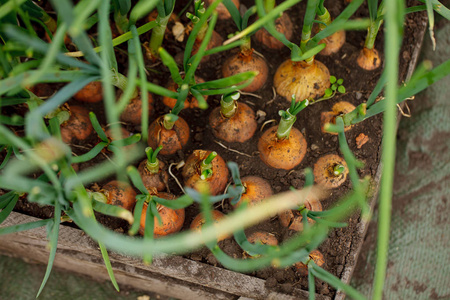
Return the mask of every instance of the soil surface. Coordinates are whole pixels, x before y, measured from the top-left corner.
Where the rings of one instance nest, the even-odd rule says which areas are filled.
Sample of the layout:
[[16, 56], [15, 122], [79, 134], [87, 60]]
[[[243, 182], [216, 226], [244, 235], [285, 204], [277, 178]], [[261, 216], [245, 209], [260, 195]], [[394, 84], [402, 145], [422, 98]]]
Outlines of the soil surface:
[[[240, 101], [245, 102], [259, 115], [258, 128], [254, 136], [245, 143], [229, 143], [220, 141], [225, 147], [221, 146], [213, 135], [208, 122], [208, 117], [212, 110], [219, 105], [220, 96], [210, 96], [208, 100], [209, 108], [205, 110], [195, 109], [185, 109], [179, 115], [190, 124], [191, 138], [184, 151], [171, 156], [158, 157], [168, 165], [184, 160], [196, 149], [214, 150], [226, 161], [233, 161], [238, 163], [241, 177], [249, 175], [259, 176], [269, 181], [274, 193], [286, 191], [291, 187], [302, 188], [305, 181], [303, 170], [308, 167], [312, 168], [320, 157], [329, 154], [340, 154], [337, 136], [321, 132], [321, 112], [330, 111], [332, 106], [339, 101], [347, 101], [356, 106], [367, 100], [381, 73], [382, 68], [372, 71], [364, 71], [357, 66], [356, 57], [364, 42], [366, 31], [347, 31], [347, 41], [338, 53], [330, 56], [319, 56], [315, 57], [329, 68], [330, 74], [343, 79], [346, 90], [346, 94], [337, 94], [334, 98], [309, 106], [298, 115], [298, 119], [294, 126], [302, 132], [308, 144], [306, 158], [292, 171], [274, 169], [267, 166], [260, 160], [257, 146], [258, 140], [264, 131], [279, 121], [278, 110], [289, 108], [289, 103], [283, 98], [273, 93], [272, 80], [277, 67], [291, 55], [288, 48], [275, 51], [270, 50], [253, 40], [252, 47], [265, 58], [269, 66], [269, 78], [264, 87], [252, 95], [241, 95]], [[354, 126], [346, 134], [348, 144], [358, 159], [364, 162], [364, 167], [360, 171], [360, 177], [368, 175], [374, 178], [380, 161], [381, 132], [382, 128], [381, 116], [379, 115]], [[349, 255], [360, 243], [361, 237], [357, 232], [357, 226], [360, 221], [359, 213], [355, 212], [347, 221], [348, 227], [331, 230], [329, 236], [319, 248], [325, 257], [326, 264], [324, 268], [339, 278], [349, 260]], [[265, 279], [267, 288], [289, 293], [295, 285], [307, 289], [307, 278], [296, 273], [294, 267], [282, 269], [269, 268], [253, 272], [254, 276]], [[424, 19], [423, 14], [409, 14], [405, 22], [405, 36], [401, 52], [400, 78], [404, 78], [409, 61]], [[232, 52], [225, 52], [216, 55], [201, 66], [196, 74], [206, 80], [220, 79], [222, 64]], [[281, 226], [277, 216], [245, 231], [247, 235], [262, 230], [272, 233], [281, 243], [296, 233]], [[165, 85], [170, 74], [163, 64], [147, 61], [148, 80], [156, 84]], [[51, 207], [40, 207], [21, 198], [16, 208], [17, 211], [44, 218], [52, 217], [53, 211]], [[294, 25], [294, 35], [293, 42], [300, 43], [302, 18], [306, 4], [300, 3], [286, 12], [291, 18]], [[340, 188], [330, 190], [322, 202], [323, 210], [331, 208], [341, 197], [350, 191], [351, 185], [348, 179]], [[184, 51], [184, 42], [176, 42], [169, 32], [163, 45], [166, 50], [175, 57]], [[186, 256], [194, 260], [220, 266], [220, 264], [206, 248]], [[243, 251], [232, 238], [218, 243], [226, 253], [235, 257], [242, 257]], [[98, 215], [98, 220], [114, 230], [127, 231], [127, 222]], [[219, 21], [215, 30], [224, 38], [238, 30], [232, 21]], [[98, 138], [93, 135], [86, 142], [71, 146], [75, 154], [82, 154], [98, 142]], [[127, 66], [126, 45], [121, 45], [116, 52], [121, 73], [126, 74]], [[155, 96], [155, 112], [150, 118], [150, 122], [162, 114], [169, 112], [169, 108], [165, 107], [160, 96]], [[195, 204], [186, 209], [186, 218], [183, 229], [188, 229], [192, 220], [199, 212], [199, 206]], [[315, 292], [332, 297], [336, 291], [327, 284], [317, 280]], [[102, 104], [85, 104], [88, 109], [96, 112], [102, 125], [106, 125]], [[337, 16], [345, 6], [343, 1], [339, 1], [329, 8], [331, 16]], [[102, 153], [92, 161], [79, 165], [80, 169], [87, 168], [105, 159], [108, 153]], [[229, 202], [225, 201], [214, 206], [225, 214], [234, 210]], [[174, 179], [169, 178], [169, 190], [176, 195], [183, 194]], [[376, 47], [383, 58], [383, 34], [381, 30], [377, 38]], [[362, 134], [366, 135], [369, 140], [361, 147], [357, 147], [357, 137]], [[368, 16], [367, 7], [361, 7], [353, 18]], [[125, 124], [125, 128], [132, 132], [141, 132], [139, 127]], [[173, 169], [174, 175], [182, 182], [181, 170]], [[277, 122], [263, 127], [263, 123], [270, 119]], [[188, 24], [187, 17], [181, 16], [181, 23]], [[149, 33], [142, 35], [141, 40], [149, 40]], [[249, 6], [251, 1], [243, 1], [243, 6]], [[113, 178], [109, 178], [97, 184], [102, 185]], [[68, 105], [79, 104], [74, 100], [70, 100]], [[175, 11], [179, 11], [185, 6], [180, 4]], [[53, 90], [60, 86], [52, 86]]]

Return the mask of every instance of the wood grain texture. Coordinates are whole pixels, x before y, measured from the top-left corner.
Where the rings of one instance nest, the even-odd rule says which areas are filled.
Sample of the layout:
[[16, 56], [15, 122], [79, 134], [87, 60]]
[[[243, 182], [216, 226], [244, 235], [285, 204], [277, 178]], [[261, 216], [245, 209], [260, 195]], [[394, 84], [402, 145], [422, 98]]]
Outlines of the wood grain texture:
[[[243, 274], [192, 261], [178, 256], [167, 256], [155, 258], [152, 265], [145, 266], [139, 259], [110, 252], [110, 258], [118, 283], [127, 285], [140, 289], [175, 297], [182, 295], [182, 299], [236, 299], [240, 297], [248, 297], [252, 299], [278, 299], [283, 300], [308, 299], [308, 292], [297, 288], [289, 295], [277, 293], [266, 289], [264, 280]], [[97, 280], [109, 280], [100, 252], [96, 243], [80, 230], [63, 225], [61, 226], [57, 252], [54, 265], [59, 268], [93, 277]], [[46, 263], [48, 259], [47, 241], [45, 228], [38, 228], [29, 231], [0, 236], [0, 251], [36, 261]], [[39, 220], [19, 213], [13, 212], [0, 227], [4, 227]], [[331, 298], [316, 294], [316, 299], [326, 300]]]

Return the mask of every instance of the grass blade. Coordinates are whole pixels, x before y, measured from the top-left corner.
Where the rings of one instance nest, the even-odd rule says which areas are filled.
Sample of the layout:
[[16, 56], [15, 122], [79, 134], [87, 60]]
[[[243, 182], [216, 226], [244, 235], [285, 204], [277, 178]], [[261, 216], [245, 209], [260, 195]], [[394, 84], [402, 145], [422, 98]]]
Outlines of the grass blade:
[[99, 242], [98, 242], [101, 252], [107, 271], [110, 278], [111, 282], [116, 290], [117, 291], [119, 292], [120, 290], [116, 280], [114, 274], [107, 250], [103, 243]]
[[309, 263], [313, 266], [309, 268], [309, 272], [310, 272], [316, 277], [328, 283], [337, 289], [339, 289], [345, 292], [347, 296], [351, 297], [352, 299], [361, 300], [365, 300], [366, 298], [358, 291], [350, 286], [343, 283], [340, 279], [318, 266], [312, 261]]
[[430, 38], [432, 42], [433, 48], [434, 51], [436, 47], [436, 43], [434, 35], [434, 14], [432, 2], [431, 0], [425, 0], [427, 11], [428, 18], [429, 24], [429, 30]]
[[5, 209], [4, 207], [0, 213], [0, 224], [7, 218], [14, 208], [19, 198], [19, 195], [17, 194], [16, 193], [6, 206]]
[[49, 245], [50, 251], [49, 258], [44, 278], [42, 282], [38, 292], [36, 298], [38, 298], [42, 291], [50, 275], [56, 253], [59, 231], [61, 212], [60, 203], [56, 200], [54, 206], [55, 204], [54, 222], [47, 228], [51, 228]]
[[25, 231], [30, 230], [48, 225], [54, 221], [53, 219], [47, 219], [43, 220], [38, 221], [15, 225], [7, 227], [4, 227], [0, 228], [0, 235], [4, 235]]
[[138, 231], [140, 227], [140, 221], [141, 219], [144, 202], [146, 201], [147, 197], [137, 197], [138, 199], [134, 209], [133, 215], [134, 217], [134, 221], [131, 227], [128, 232], [130, 236], [131, 235], [135, 235]]
[[133, 166], [129, 166], [127, 169], [127, 173], [130, 179], [133, 184], [142, 194], [146, 195], [150, 194], [149, 193], [147, 189], [143, 183], [142, 179], [137, 169]]
[[[308, 275], [308, 282], [309, 300], [315, 300], [315, 281], [313, 273], [309, 270]], [[308, 268], [309, 269], [310, 269], [309, 265]]]
[[238, 28], [239, 31], [241, 31], [245, 28], [242, 27], [242, 18], [240, 13], [238, 9], [231, 0], [223, 0], [223, 4], [227, 9], [231, 16], [231, 17]]
[[169, 200], [154, 196], [152, 198], [154, 201], [162, 205], [171, 209], [181, 209], [186, 207], [192, 204], [193, 203], [193, 199], [189, 196], [187, 195], [183, 195], [178, 198], [173, 200]]
[[147, 78], [144, 59], [140, 42], [138, 33], [135, 25], [131, 25], [130, 29], [133, 35], [132, 41], [134, 45], [136, 53], [135, 57], [138, 65], [139, 76], [144, 84], [141, 87], [141, 106], [142, 104], [141, 112], [142, 110], [141, 117], [141, 130], [142, 136], [144, 141], [147, 141], [148, 136], [149, 118], [149, 101], [147, 85], [145, 83], [147, 82]]
[[389, 233], [390, 227], [394, 168], [395, 164], [396, 141], [396, 137], [397, 89], [399, 58], [399, 49], [401, 42], [401, 38], [400, 34], [404, 16], [401, 7], [404, 3], [400, 1], [385, 1], [386, 11], [385, 20], [386, 24], [385, 49], [388, 49], [385, 54], [386, 58], [385, 66], [386, 78], [387, 82], [385, 92], [386, 97], [383, 127], [382, 158], [383, 172], [380, 184], [379, 207], [378, 229], [377, 252], [377, 258], [375, 270], [375, 276], [372, 295], [375, 300], [382, 299], [383, 289], [386, 276], [387, 260], [389, 244]]

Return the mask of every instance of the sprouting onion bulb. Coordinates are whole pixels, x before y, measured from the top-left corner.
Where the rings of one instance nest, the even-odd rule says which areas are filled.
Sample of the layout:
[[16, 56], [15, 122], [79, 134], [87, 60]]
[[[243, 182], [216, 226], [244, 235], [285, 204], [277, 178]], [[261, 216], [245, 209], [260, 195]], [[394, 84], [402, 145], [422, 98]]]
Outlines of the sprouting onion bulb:
[[[159, 153], [162, 155], [170, 155], [175, 154], [179, 150], [183, 149], [187, 143], [189, 139], [189, 126], [183, 118], [169, 114], [169, 115], [160, 116], [149, 126], [148, 133], [148, 145], [155, 149], [160, 146], [163, 146], [162, 150]], [[168, 129], [165, 125], [168, 123], [172, 127]]]
[[257, 128], [256, 116], [253, 110], [249, 106], [244, 103], [237, 101], [240, 96], [240, 92], [234, 92], [223, 96], [220, 103], [220, 107], [216, 107], [209, 116], [209, 123], [213, 133], [217, 138], [229, 142], [239, 142], [243, 143], [252, 138]]
[[278, 94], [290, 101], [292, 96], [295, 95], [297, 99], [315, 99], [321, 97], [325, 94], [326, 89], [330, 87], [330, 74], [328, 68], [322, 63], [314, 59], [312, 63], [310, 64], [304, 61], [294, 62], [289, 59], [282, 63], [278, 68], [274, 76], [274, 86]]
[[217, 153], [203, 150], [194, 150], [192, 154], [188, 157], [182, 171], [182, 175], [186, 186], [196, 189], [198, 181], [203, 181], [208, 184], [211, 195], [216, 195], [222, 193], [226, 186], [228, 179], [229, 172], [225, 162]]
[[296, 120], [296, 115], [307, 106], [309, 102], [307, 99], [301, 102], [295, 102], [296, 98], [293, 94], [291, 97], [291, 107], [286, 111], [280, 111], [281, 120], [279, 125], [268, 129], [260, 138], [258, 144], [258, 148], [261, 160], [268, 166], [279, 169], [291, 170], [300, 164], [306, 154], [307, 147], [307, 143], [300, 131], [292, 126]]
[[336, 188], [343, 184], [346, 180], [348, 172], [348, 168], [346, 163], [344, 159], [337, 155], [333, 154], [329, 154], [321, 157], [314, 166], [314, 177], [316, 182], [321, 185], [329, 189]]
[[138, 170], [144, 185], [148, 191], [153, 188], [160, 192], [166, 189], [169, 177], [167, 171], [165, 171], [165, 164], [156, 157], [163, 147], [160, 146], [154, 150], [150, 147], [146, 147], [145, 151], [148, 159], [143, 160], [139, 165]]
[[[156, 238], [168, 235], [180, 231], [183, 226], [185, 218], [185, 209], [172, 209], [164, 206], [158, 203], [156, 204], [156, 208], [161, 219], [161, 224], [156, 216], [154, 216], [154, 237]], [[145, 202], [143, 208], [141, 215], [139, 232], [143, 235], [145, 228], [146, 219], [148, 207], [149, 205]], [[171, 200], [175, 199], [175, 196], [169, 193], [157, 193], [156, 196], [167, 200]], [[155, 201], [150, 198], [150, 201]]]
[[[280, 223], [283, 227], [287, 227], [288, 229], [300, 232], [304, 229], [303, 217], [301, 213], [303, 209], [307, 209], [311, 211], [322, 211], [322, 206], [320, 200], [310, 195], [305, 201], [304, 206], [299, 209], [292, 210], [288, 210], [281, 213], [278, 216]], [[315, 222], [311, 219], [307, 217], [308, 223], [312, 224]]]
[[249, 92], [254, 92], [262, 88], [268, 79], [269, 69], [265, 59], [260, 56], [255, 54], [253, 49], [251, 46], [250, 38], [248, 37], [243, 38], [244, 42], [241, 46], [241, 50], [228, 58], [223, 64], [222, 69], [222, 73], [223, 77], [227, 77], [242, 73], [250, 71], [254, 71], [258, 72], [251, 83], [246, 87], [242, 89], [242, 91]]

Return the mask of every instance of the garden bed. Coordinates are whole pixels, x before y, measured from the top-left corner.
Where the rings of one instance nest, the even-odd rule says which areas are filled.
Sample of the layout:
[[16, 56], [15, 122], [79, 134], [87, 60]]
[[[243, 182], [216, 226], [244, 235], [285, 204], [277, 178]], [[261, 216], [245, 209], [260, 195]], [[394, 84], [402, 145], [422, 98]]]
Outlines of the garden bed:
[[[347, 101], [356, 106], [366, 101], [380, 76], [381, 68], [375, 71], [363, 71], [356, 66], [356, 55], [364, 42], [365, 34], [361, 32], [347, 32], [347, 42], [338, 53], [328, 57], [318, 55], [317, 59], [327, 65], [331, 75], [344, 79], [346, 93], [313, 105], [301, 112], [295, 125], [304, 135], [308, 144], [308, 151], [303, 162], [292, 171], [275, 170], [262, 163], [257, 152], [257, 140], [262, 134], [259, 130], [264, 122], [273, 119], [278, 120], [278, 110], [287, 108], [289, 104], [283, 97], [273, 95], [272, 78], [276, 69], [290, 54], [289, 49], [270, 51], [253, 41], [253, 47], [267, 59], [270, 71], [269, 79], [264, 88], [257, 92], [258, 98], [242, 94], [240, 101], [247, 103], [259, 114], [258, 131], [246, 144], [221, 142], [227, 149], [218, 144], [207, 123], [209, 114], [219, 104], [219, 97], [208, 98], [209, 108], [205, 111], [194, 109], [183, 110], [180, 114], [188, 123], [191, 129], [191, 141], [183, 152], [161, 159], [168, 163], [177, 163], [185, 158], [196, 149], [216, 150], [226, 161], [235, 161], [239, 166], [241, 176], [254, 175], [264, 178], [270, 182], [274, 193], [286, 191], [290, 186], [301, 188], [305, 181], [302, 170], [307, 167], [313, 167], [318, 158], [327, 154], [340, 154], [337, 136], [323, 133], [320, 127], [321, 112], [330, 110], [337, 101]], [[246, 275], [233, 272], [220, 268], [220, 264], [207, 249], [202, 249], [184, 257], [171, 257], [157, 258], [151, 266], [145, 266], [137, 259], [112, 253], [110, 257], [119, 282], [177, 297], [183, 294], [183, 299], [234, 299], [241, 297], [264, 299], [295, 299], [307, 297], [307, 278], [300, 276], [291, 268], [280, 270], [269, 268]], [[368, 225], [356, 212], [347, 220], [348, 227], [331, 230], [328, 239], [318, 248], [325, 255], [325, 268], [348, 284]], [[64, 225], [61, 230], [55, 266], [89, 275], [103, 267], [101, 255], [95, 243], [80, 231]], [[377, 191], [380, 173], [381, 119], [380, 114], [354, 126], [346, 135], [347, 141], [355, 156], [366, 164], [360, 171], [360, 177], [368, 175], [373, 179], [373, 190]], [[411, 75], [416, 63], [426, 24], [425, 13], [407, 15], [403, 45], [401, 52], [400, 78], [407, 79]], [[47, 257], [45, 228], [9, 236], [1, 236], [0, 250], [45, 262]], [[36, 213], [31, 212], [38, 206], [21, 200], [16, 212], [11, 215], [2, 226], [17, 224], [31, 219], [21, 213], [45, 218], [52, 217], [52, 208]], [[261, 229], [273, 233], [280, 242], [290, 237], [294, 232], [286, 229], [279, 224], [278, 218], [274, 218], [246, 230], [247, 235]], [[230, 53], [217, 54], [196, 73], [207, 80], [221, 78], [221, 64]], [[339, 188], [329, 191], [322, 203], [324, 210], [333, 206], [337, 200], [351, 190], [349, 180]], [[326, 284], [316, 280], [317, 299], [343, 299], [343, 295]], [[300, 41], [301, 21], [299, 17], [303, 15], [304, 6], [298, 5], [287, 11], [294, 23], [294, 43]], [[164, 86], [169, 75], [163, 64], [149, 67], [153, 71], [149, 81]], [[233, 239], [226, 239], [218, 244], [230, 256], [241, 257], [244, 252]], [[216, 30], [223, 38], [236, 30], [231, 21], [217, 24]], [[124, 222], [100, 217], [102, 222], [112, 229], [127, 231], [127, 226]], [[174, 56], [183, 49], [183, 44], [169, 39], [163, 46]], [[197, 204], [186, 209], [186, 219], [183, 229], [188, 229], [192, 219], [200, 212]], [[96, 112], [101, 123], [106, 124], [101, 103], [88, 105], [89, 109]], [[76, 154], [84, 153], [83, 147], [91, 148], [98, 140], [93, 137], [85, 143], [72, 149]], [[155, 112], [151, 119], [169, 111], [156, 96]], [[225, 214], [233, 210], [227, 200], [215, 206]], [[345, 7], [342, 1], [329, 8], [331, 15], [336, 15]], [[170, 179], [170, 191], [178, 196], [181, 192], [174, 180]], [[358, 148], [357, 137], [361, 134], [368, 136], [368, 142]], [[81, 169], [91, 166], [104, 158], [100, 155], [95, 161], [81, 164]], [[119, 64], [126, 68], [126, 57], [118, 52]], [[384, 47], [381, 32], [376, 43], [379, 50]], [[363, 7], [356, 13], [356, 17], [368, 14]], [[138, 127], [126, 126], [132, 132], [140, 132]], [[376, 198], [376, 191], [369, 202], [373, 206]], [[181, 172], [174, 170], [174, 175], [181, 179]], [[103, 279], [109, 278], [103, 269]], [[140, 285], [144, 281], [151, 284]], [[120, 69], [123, 74], [127, 69]]]

